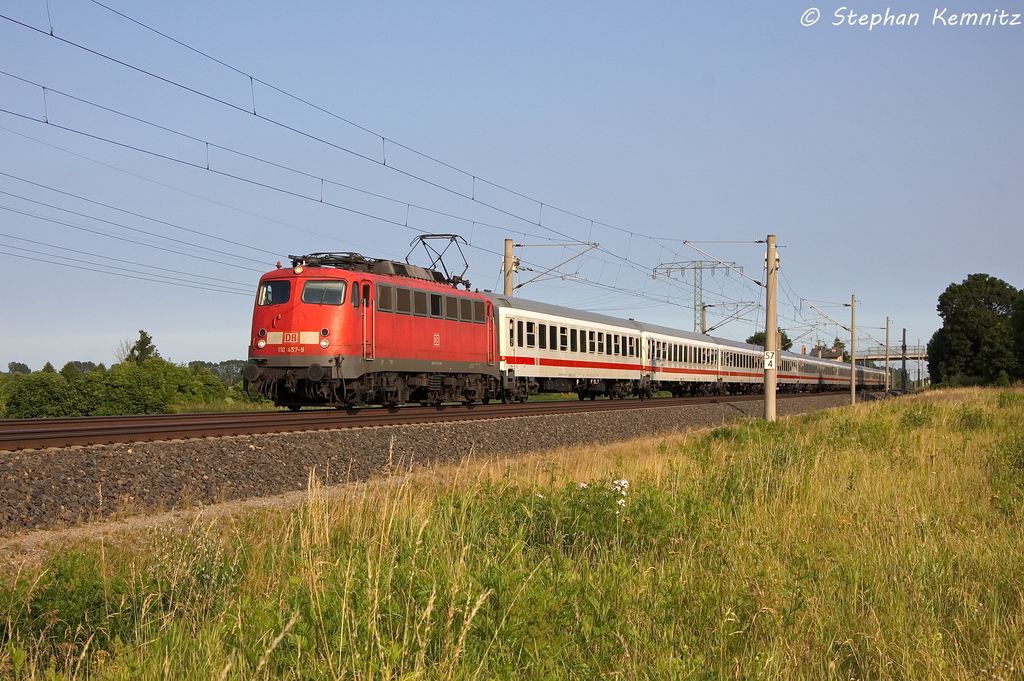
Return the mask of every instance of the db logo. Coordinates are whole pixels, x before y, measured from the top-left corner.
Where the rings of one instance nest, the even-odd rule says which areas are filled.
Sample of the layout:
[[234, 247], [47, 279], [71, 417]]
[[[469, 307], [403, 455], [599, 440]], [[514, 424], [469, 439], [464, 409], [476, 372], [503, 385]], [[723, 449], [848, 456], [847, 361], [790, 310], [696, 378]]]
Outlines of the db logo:
[[297, 344], [299, 341], [299, 333], [284, 333], [284, 343], [292, 343]]
[[434, 335], [433, 333], [433, 345], [437, 347], [439, 347], [441, 343], [440, 339], [440, 335], [439, 333], [435, 333]]

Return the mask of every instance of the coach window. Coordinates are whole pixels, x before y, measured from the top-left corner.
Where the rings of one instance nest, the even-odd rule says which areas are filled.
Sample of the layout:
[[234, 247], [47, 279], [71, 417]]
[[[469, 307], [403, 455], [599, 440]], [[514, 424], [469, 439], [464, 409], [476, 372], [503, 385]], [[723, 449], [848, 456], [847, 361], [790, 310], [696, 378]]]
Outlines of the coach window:
[[433, 317], [443, 317], [443, 298], [441, 294], [437, 294], [431, 293], [429, 297], [430, 299], [430, 315]]
[[486, 322], [486, 307], [484, 301], [477, 300], [473, 302], [474, 318], [474, 322], [482, 324]]
[[257, 299], [257, 305], [262, 306], [276, 305], [285, 303], [289, 300], [290, 294], [290, 281], [284, 280], [271, 280], [263, 283], [259, 288]]
[[559, 331], [560, 349], [563, 352], [567, 351], [568, 347], [568, 342], [567, 327], [560, 327]]
[[390, 312], [394, 310], [392, 299], [393, 295], [393, 287], [389, 286], [379, 285], [377, 287], [377, 309], [380, 311]]
[[536, 346], [536, 324], [533, 322], [526, 322], [526, 345], [531, 348]]
[[577, 335], [577, 329], [574, 328], [570, 330], [570, 352], [578, 352]]
[[446, 296], [445, 299], [445, 318], [451, 320], [459, 320], [459, 298], [452, 296]]
[[552, 324], [549, 328], [549, 346], [551, 350], [558, 350], [558, 328]]
[[518, 347], [524, 347], [524, 321], [517, 321], [517, 335]]
[[588, 348], [590, 353], [596, 353], [596, 331], [588, 331]]
[[416, 316], [427, 316], [428, 312], [428, 301], [427, 292], [426, 291], [413, 291], [413, 311]]
[[597, 352], [600, 354], [604, 354], [604, 333], [598, 331], [597, 336]]
[[412, 298], [410, 289], [402, 288], [396, 288], [396, 312], [403, 314], [411, 314], [412, 310]]
[[539, 324], [539, 335], [538, 344], [540, 349], [547, 349], [547, 324]]
[[614, 342], [614, 350], [613, 354], [620, 355], [620, 336], [616, 334], [613, 336]]
[[347, 281], [343, 280], [308, 280], [304, 283], [301, 298], [303, 303], [322, 305], [341, 305], [345, 302]]

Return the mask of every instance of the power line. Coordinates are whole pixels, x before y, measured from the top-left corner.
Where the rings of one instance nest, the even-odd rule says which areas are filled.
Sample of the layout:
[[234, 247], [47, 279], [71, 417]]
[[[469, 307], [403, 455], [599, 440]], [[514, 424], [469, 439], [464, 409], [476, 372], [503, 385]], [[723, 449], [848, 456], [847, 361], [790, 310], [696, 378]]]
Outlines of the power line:
[[[0, 233], [0, 237], [11, 239], [44, 247], [68, 252], [139, 267], [144, 267], [150, 270], [158, 270], [187, 276], [191, 279], [180, 281], [191, 281], [196, 278], [209, 280], [216, 283], [236, 285], [240, 287], [239, 292], [249, 292], [252, 287], [248, 284], [221, 279], [167, 268], [84, 251], [42, 242], [13, 235]], [[102, 266], [106, 266], [99, 263], [93, 263]], [[28, 251], [35, 253], [37, 251]], [[8, 246], [12, 248], [18, 247]]]
[[[140, 273], [131, 274], [121, 271], [106, 269], [95, 269], [94, 267], [106, 267], [102, 264], [79, 261], [95, 266], [89, 267], [53, 261], [53, 257], [74, 261], [74, 259], [58, 256], [51, 256], [47, 259], [14, 254], [0, 250], [0, 255], [4, 255], [21, 260], [28, 260], [93, 272], [132, 279], [177, 286], [181, 287], [235, 295], [251, 296], [251, 293], [244, 293], [223, 288], [216, 288], [194, 284], [184, 283], [144, 276], [136, 276]], [[0, 249], [5, 248], [11, 248], [16, 250], [29, 251], [17, 247], [0, 245]]]
[[[204, 167], [195, 163], [124, 143], [101, 136], [53, 123], [46, 123], [47, 126], [141, 153], [196, 169], [201, 170], [297, 198], [315, 202], [409, 230], [418, 233], [425, 233], [425, 231], [399, 222], [330, 202], [231, 173]], [[585, 284], [635, 297], [650, 298], [645, 294], [596, 282], [583, 280]], [[0, 112], [37, 123], [43, 123], [34, 117], [0, 108]], [[496, 252], [470, 244], [470, 248], [498, 256]], [[679, 304], [667, 299], [663, 301], [673, 305]], [[145, 230], [136, 230], [148, 234]]]
[[[611, 229], [632, 236], [647, 239], [655, 243], [668, 242], [680, 242], [680, 239], [660, 238], [652, 237], [589, 218], [571, 211], [544, 202], [500, 184], [486, 179], [395, 140], [313, 103], [308, 100], [261, 79], [165, 33], [145, 23], [95, 0], [89, 0], [94, 4], [174, 43], [194, 53], [212, 61], [238, 74], [277, 92], [287, 97], [357, 129], [441, 166], [471, 179], [474, 183], [478, 181], [518, 197], [537, 203], [542, 210], [546, 207], [566, 215]], [[475, 195], [469, 196], [459, 193], [465, 198], [476, 201]], [[699, 242], [703, 243], [747, 243], [745, 242]], [[567, 236], [544, 227], [564, 238]], [[519, 216], [514, 216], [524, 220], [530, 221]]]
[[[534, 224], [564, 239], [572, 239], [573, 237], [545, 225], [539, 220], [535, 222], [531, 219], [501, 208], [472, 196], [392, 165], [387, 165], [386, 159], [378, 160], [272, 118], [258, 114], [254, 107], [251, 115], [273, 125], [388, 169], [443, 191], [486, 207], [497, 212], [532, 225]], [[37, 33], [51, 37], [65, 44], [185, 91], [234, 110], [250, 115], [248, 110], [236, 104], [162, 76], [62, 37], [52, 34], [4, 15], [0, 15], [0, 18]], [[474, 179], [479, 180], [514, 195], [537, 203], [542, 213], [544, 206], [586, 221], [584, 216], [549, 205], [496, 183], [488, 181], [396, 142], [384, 136], [371, 133], [385, 141], [390, 141], [394, 144]], [[660, 239], [622, 229], [598, 221], [590, 220], [592, 224], [596, 224], [616, 230], [633, 237], [646, 239], [657, 244], [664, 242], [678, 242], [678, 239]], [[237, 72], [248, 76], [251, 82], [259, 82], [294, 99], [331, 115], [331, 113], [283, 90], [260, 80], [233, 67], [228, 67]], [[642, 270], [640, 264], [629, 260], [628, 255], [622, 256], [602, 247], [601, 251]], [[334, 116], [347, 123], [353, 124], [342, 117]], [[154, 30], [139, 22], [132, 20], [150, 30]], [[206, 54], [194, 49], [198, 53], [209, 58]], [[26, 118], [32, 117], [6, 112]], [[163, 36], [159, 31], [153, 31]]]

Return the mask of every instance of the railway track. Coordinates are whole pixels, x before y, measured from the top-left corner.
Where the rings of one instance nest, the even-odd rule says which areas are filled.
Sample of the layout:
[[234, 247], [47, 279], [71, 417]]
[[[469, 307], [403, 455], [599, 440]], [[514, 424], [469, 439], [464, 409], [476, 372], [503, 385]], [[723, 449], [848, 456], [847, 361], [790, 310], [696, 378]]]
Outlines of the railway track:
[[[408, 406], [395, 409], [371, 407], [343, 411], [327, 409], [296, 412], [233, 412], [190, 414], [0, 420], [0, 451], [182, 439], [386, 426], [521, 417], [584, 412], [672, 407], [694, 404], [754, 401], [764, 399], [760, 394], [727, 396], [613, 400], [540, 402], [510, 405], [501, 404], [429, 407]], [[799, 394], [778, 394], [779, 398], [808, 396]]]

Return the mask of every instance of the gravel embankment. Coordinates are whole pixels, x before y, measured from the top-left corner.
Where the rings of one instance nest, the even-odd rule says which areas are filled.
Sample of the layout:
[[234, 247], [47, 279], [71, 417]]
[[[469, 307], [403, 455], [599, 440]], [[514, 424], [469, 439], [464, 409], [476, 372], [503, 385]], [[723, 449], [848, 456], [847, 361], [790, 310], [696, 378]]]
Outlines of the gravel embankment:
[[[389, 466], [433, 462], [456, 462], [468, 456], [513, 455], [575, 445], [606, 443], [721, 424], [732, 419], [763, 413], [761, 401], [449, 423], [230, 437], [0, 453], [0, 535], [27, 529], [59, 527], [108, 516], [114, 512], [151, 511], [284, 493], [305, 488], [313, 466], [326, 484], [366, 479], [387, 470]], [[778, 400], [777, 411], [780, 416], [840, 406], [850, 403], [847, 393]]]

